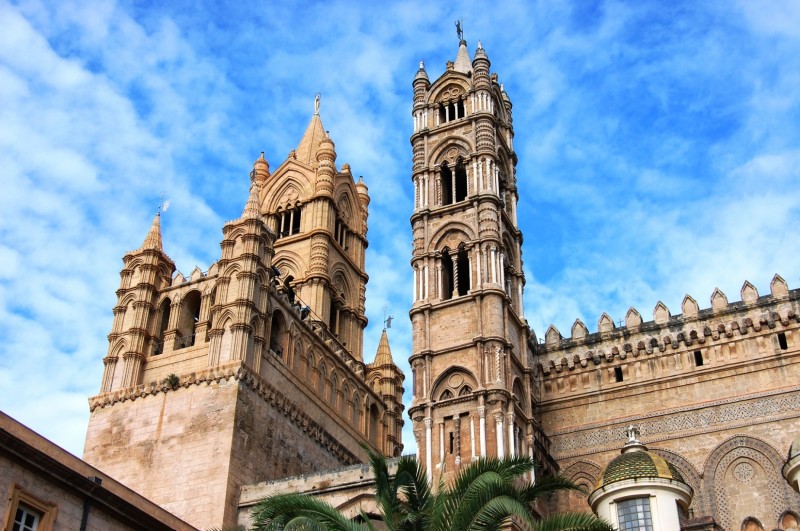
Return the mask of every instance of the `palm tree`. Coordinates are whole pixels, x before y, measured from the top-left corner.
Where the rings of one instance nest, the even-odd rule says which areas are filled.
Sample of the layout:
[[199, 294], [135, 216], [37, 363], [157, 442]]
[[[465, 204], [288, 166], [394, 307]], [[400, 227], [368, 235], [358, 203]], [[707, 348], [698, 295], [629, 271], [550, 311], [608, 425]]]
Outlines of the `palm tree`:
[[[367, 449], [375, 478], [376, 502], [383, 519], [382, 527], [388, 531], [417, 531], [496, 530], [513, 518], [520, 527], [534, 531], [614, 531], [610, 524], [588, 513], [560, 513], [539, 521], [532, 515], [533, 503], [542, 496], [561, 490], [581, 490], [575, 484], [561, 477], [542, 478], [533, 485], [520, 480], [536, 466], [531, 458], [523, 457], [505, 459], [481, 458], [463, 468], [451, 485], [447, 485], [440, 479], [436, 493], [432, 491], [424, 470], [415, 458], [406, 456], [399, 459], [394, 477], [389, 474], [386, 458]], [[309, 530], [330, 531], [371, 531], [375, 529], [366, 514], [362, 514], [363, 523], [348, 520], [332, 506], [314, 497], [300, 494], [281, 494], [266, 498], [258, 503], [253, 513], [254, 531]]]

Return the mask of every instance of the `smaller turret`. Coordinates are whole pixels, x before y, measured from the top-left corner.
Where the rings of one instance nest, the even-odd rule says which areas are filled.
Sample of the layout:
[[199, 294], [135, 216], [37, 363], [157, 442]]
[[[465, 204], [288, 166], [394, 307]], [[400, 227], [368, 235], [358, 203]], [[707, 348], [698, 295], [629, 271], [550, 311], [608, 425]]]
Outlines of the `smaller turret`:
[[165, 287], [175, 269], [174, 262], [163, 252], [159, 211], [155, 216], [147, 234], [140, 248], [123, 256], [124, 268], [120, 274], [121, 278], [120, 287], [117, 291], [118, 301], [114, 309], [114, 320], [109, 338], [108, 354], [104, 359], [105, 369], [100, 392], [106, 392], [141, 384], [142, 366], [155, 341], [155, 331], [152, 326], [159, 291]]
[[402, 413], [404, 407], [402, 403], [404, 374], [394, 362], [388, 340], [387, 332], [384, 327], [374, 361], [367, 366], [367, 381], [373, 382], [373, 389], [381, 395], [386, 405], [386, 421], [385, 425], [386, 433], [384, 450], [388, 455], [399, 456], [402, 452], [403, 446], [401, 442], [403, 424]]
[[589, 497], [589, 502], [594, 512], [614, 524], [615, 528], [626, 529], [632, 524], [639, 523], [641, 527], [658, 531], [665, 531], [681, 528], [679, 510], [687, 514], [693, 495], [693, 490], [686, 482], [677, 468], [658, 454], [648, 451], [647, 447], [638, 439], [639, 431], [635, 426], [629, 426], [627, 430], [628, 440], [621, 450], [621, 454], [610, 462], [602, 472], [595, 489]]
[[251, 180], [264, 183], [270, 175], [269, 165], [265, 158], [263, 150], [259, 158], [255, 161], [254, 166], [253, 172], [251, 174]]

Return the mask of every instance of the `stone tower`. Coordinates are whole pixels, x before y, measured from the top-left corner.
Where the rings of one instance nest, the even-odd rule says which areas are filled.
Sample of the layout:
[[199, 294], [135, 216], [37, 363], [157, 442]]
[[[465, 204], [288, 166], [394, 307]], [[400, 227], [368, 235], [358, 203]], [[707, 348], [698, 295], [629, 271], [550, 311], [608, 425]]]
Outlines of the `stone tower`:
[[430, 84], [423, 62], [413, 80], [413, 178], [416, 202], [411, 220], [413, 235], [414, 300], [410, 313], [413, 330], [411, 363], [413, 374], [413, 400], [410, 412], [421, 457], [430, 475], [457, 471], [460, 465], [479, 456], [533, 455], [546, 462], [546, 441], [534, 421], [531, 379], [532, 357], [531, 333], [523, 316], [522, 296], [524, 281], [521, 257], [522, 236], [516, 222], [517, 195], [511, 102], [490, 66], [488, 57], [480, 42], [471, 61], [465, 40], [460, 41], [456, 59], [436, 81]]
[[385, 335], [375, 361], [367, 367], [362, 360], [365, 282], [364, 264], [368, 192], [362, 180], [354, 181], [346, 164], [336, 169], [334, 146], [316, 113], [298, 147], [273, 174], [262, 152], [250, 175], [250, 194], [239, 218], [224, 224], [220, 259], [204, 272], [197, 267], [187, 276], [180, 274], [162, 248], [160, 216], [156, 216], [142, 247], [125, 255], [100, 393], [89, 400], [91, 412], [83, 459], [199, 528], [234, 526], [243, 485], [355, 464], [367, 459], [362, 444], [390, 457], [401, 453], [403, 373], [394, 365]]
[[363, 361], [362, 345], [363, 331], [367, 324], [365, 313], [365, 291], [368, 278], [364, 268], [366, 247], [368, 191], [362, 179], [355, 183], [348, 164], [337, 171], [335, 145], [323, 127], [317, 108], [298, 147], [291, 152], [287, 160], [271, 174], [265, 161], [256, 164], [253, 177], [263, 184], [262, 210], [269, 219], [270, 227], [276, 234], [274, 266], [281, 272], [281, 283], [296, 294], [297, 303], [310, 309], [310, 319], [324, 328], [358, 360]]
[[367, 379], [373, 390], [381, 396], [386, 405], [386, 416], [385, 421], [387, 450], [394, 452], [395, 457], [400, 456], [403, 448], [402, 442], [402, 429], [404, 422], [402, 414], [404, 409], [402, 400], [404, 391], [403, 383], [405, 376], [394, 362], [389, 344], [387, 333], [385, 328], [381, 336], [373, 363], [367, 365]]

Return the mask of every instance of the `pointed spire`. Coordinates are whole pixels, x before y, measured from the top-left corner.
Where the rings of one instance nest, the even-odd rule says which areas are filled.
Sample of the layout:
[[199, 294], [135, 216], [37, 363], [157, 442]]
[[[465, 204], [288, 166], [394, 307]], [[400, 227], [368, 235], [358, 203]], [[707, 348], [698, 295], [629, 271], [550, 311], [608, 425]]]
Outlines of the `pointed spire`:
[[465, 40], [461, 40], [459, 46], [458, 53], [454, 65], [454, 70], [459, 72], [466, 73], [470, 72], [472, 68], [472, 62], [469, 56], [469, 53], [467, 48], [467, 44]]
[[421, 80], [429, 81], [428, 80], [428, 78], [424, 63], [425, 62], [421, 60], [419, 64], [419, 68], [415, 76], [414, 81]]
[[143, 250], [157, 250], [163, 252], [160, 222], [160, 211], [155, 216], [148, 233], [140, 249]]
[[390, 347], [386, 330], [384, 329], [381, 336], [374, 361], [373, 361], [372, 365], [377, 366], [394, 365]]
[[315, 113], [312, 118], [302, 138], [295, 151], [297, 160], [306, 164], [310, 164], [316, 161], [316, 156], [320, 142], [328, 138], [320, 118], [319, 114]]
[[241, 219], [258, 219], [260, 215], [259, 198], [260, 186], [258, 180], [254, 180], [250, 189], [250, 193], [243, 212]]

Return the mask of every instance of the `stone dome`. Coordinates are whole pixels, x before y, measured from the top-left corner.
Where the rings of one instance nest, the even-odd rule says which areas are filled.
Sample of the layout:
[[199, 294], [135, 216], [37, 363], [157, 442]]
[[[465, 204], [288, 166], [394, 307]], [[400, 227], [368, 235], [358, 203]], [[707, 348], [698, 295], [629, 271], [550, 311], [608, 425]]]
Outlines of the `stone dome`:
[[686, 483], [684, 479], [676, 467], [660, 456], [648, 451], [643, 447], [635, 449], [628, 447], [626, 451], [611, 461], [602, 472], [596, 486], [598, 488], [617, 482], [631, 479], [648, 478], [657, 478], [674, 480]]

